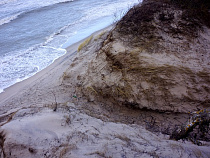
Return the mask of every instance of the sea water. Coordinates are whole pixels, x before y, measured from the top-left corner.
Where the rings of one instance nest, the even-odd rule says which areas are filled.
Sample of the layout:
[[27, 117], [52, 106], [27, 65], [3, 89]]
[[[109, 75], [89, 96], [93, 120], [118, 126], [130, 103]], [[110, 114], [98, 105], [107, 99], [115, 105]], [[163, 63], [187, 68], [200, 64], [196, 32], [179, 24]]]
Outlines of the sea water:
[[33, 75], [46, 67], [59, 57], [65, 54], [66, 52], [65, 48], [74, 43], [75, 43], [88, 36], [92, 33], [109, 25], [115, 22], [131, 7], [135, 4], [139, 2], [139, 0], [93, 0], [17, 0], [1, 0], [0, 3], [0, 94], [6, 88]]

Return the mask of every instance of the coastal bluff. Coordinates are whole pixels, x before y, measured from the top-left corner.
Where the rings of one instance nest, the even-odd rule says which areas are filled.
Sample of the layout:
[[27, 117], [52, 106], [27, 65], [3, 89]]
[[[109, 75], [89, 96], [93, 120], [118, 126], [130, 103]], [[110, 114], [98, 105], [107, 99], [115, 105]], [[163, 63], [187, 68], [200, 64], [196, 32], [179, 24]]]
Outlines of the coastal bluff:
[[[196, 1], [193, 6], [190, 1], [158, 0], [146, 0], [134, 6], [115, 24], [93, 34], [84, 40], [66, 48], [68, 53], [57, 60], [47, 68], [33, 77], [6, 90], [0, 102], [0, 158], [15, 157], [29, 157], [33, 158], [40, 157], [80, 158], [109, 157], [185, 157], [209, 157], [210, 138], [209, 131], [205, 135], [197, 134], [194, 141], [176, 141], [170, 139], [170, 135], [175, 131], [177, 127], [185, 125], [189, 118], [191, 113], [203, 109], [210, 110], [210, 24], [208, 20], [210, 16], [210, 6], [208, 1]], [[199, 10], [202, 5], [203, 11]], [[196, 144], [198, 140], [200, 144]]]
[[[131, 108], [152, 110], [166, 112], [188, 112], [209, 107], [210, 105], [210, 50], [209, 28], [203, 24], [201, 20], [195, 18], [185, 17], [187, 13], [176, 5], [172, 5], [158, 1], [146, 1], [145, 3], [135, 6], [118, 22], [113, 30], [109, 34], [98, 51], [96, 48], [96, 56], [88, 65], [87, 72], [79, 76], [81, 82], [81, 92], [90, 100], [99, 101], [106, 100], [120, 106], [126, 106]], [[82, 54], [86, 51], [85, 49], [80, 53]]]

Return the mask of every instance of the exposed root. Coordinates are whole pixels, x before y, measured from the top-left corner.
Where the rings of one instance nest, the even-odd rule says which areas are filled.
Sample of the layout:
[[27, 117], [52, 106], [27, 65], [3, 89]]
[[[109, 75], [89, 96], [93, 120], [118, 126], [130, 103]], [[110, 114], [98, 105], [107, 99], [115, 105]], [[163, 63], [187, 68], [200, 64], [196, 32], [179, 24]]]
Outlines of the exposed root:
[[[209, 130], [210, 118], [210, 111], [205, 109], [206, 110], [202, 110], [195, 112], [191, 113], [191, 116], [188, 121], [187, 124], [178, 129], [173, 132], [170, 138], [176, 140], [185, 139], [189, 138], [192, 142], [198, 145], [201, 145], [199, 141], [198, 142], [199, 136], [200, 135], [202, 135], [204, 138], [204, 135], [208, 134]], [[199, 126], [198, 131], [199, 132], [194, 133], [194, 135], [193, 137], [191, 136], [190, 135], [197, 126]], [[209, 137], [208, 135], [207, 137]]]

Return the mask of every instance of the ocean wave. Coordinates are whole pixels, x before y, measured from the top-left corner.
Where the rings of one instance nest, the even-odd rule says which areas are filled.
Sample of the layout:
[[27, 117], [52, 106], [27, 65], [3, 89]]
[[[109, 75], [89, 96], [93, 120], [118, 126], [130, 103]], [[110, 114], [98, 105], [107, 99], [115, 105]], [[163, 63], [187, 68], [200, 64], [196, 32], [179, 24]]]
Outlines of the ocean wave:
[[6, 17], [2, 19], [0, 19], [0, 26], [4, 24], [8, 23], [16, 19], [17, 18], [19, 18], [17, 17], [23, 13], [17, 13], [19, 14], [15, 14], [11, 16]]
[[[45, 45], [51, 46], [52, 44], [55, 48], [56, 45], [56, 48], [62, 48], [63, 44], [68, 40], [70, 36], [75, 36], [73, 35], [77, 34], [77, 30], [76, 33], [74, 30], [73, 33], [71, 29], [71, 31], [67, 33], [62, 33], [66, 31], [71, 27], [74, 26], [82, 22], [85, 19], [81, 19], [79, 20], [64, 26], [57, 31], [51, 34], [50, 36], [46, 37], [45, 43], [44, 41], [42, 44], [42, 46], [47, 46]], [[54, 41], [55, 43], [55, 41], [58, 42], [58, 40], [60, 44], [56, 44], [52, 42]], [[59, 38], [57, 41], [56, 38]]]
[[[67, 25], [63, 27], [56, 32], [55, 32], [46, 38], [46, 40], [42, 45], [44, 46], [48, 44], [49, 43], [54, 40], [54, 37], [59, 35], [70, 26], [74, 24], [70, 24], [68, 25]], [[68, 36], [65, 37], [68, 38]], [[64, 34], [63, 36], [65, 36]]]
[[[84, 16], [78, 20], [69, 24], [64, 26], [57, 31], [46, 38], [46, 40], [43, 45], [50, 45], [51, 41], [53, 41], [56, 37], [57, 36], [64, 36], [65, 39], [66, 37], [66, 41], [62, 44], [58, 46], [63, 48], [63, 47], [69, 38], [71, 36], [76, 34], [78, 33], [73, 32], [66, 34], [66, 30], [68, 30], [71, 26], [75, 26], [79, 24], [83, 24], [84, 22], [91, 21], [95, 20], [101, 17], [110, 16], [115, 14], [116, 13], [118, 17], [118, 19], [123, 16], [127, 10], [140, 0], [133, 0], [131, 1], [121, 1], [119, 6], [119, 2], [114, 3], [110, 4], [109, 3], [107, 4], [102, 3], [102, 5], [100, 5], [91, 9], [87, 10], [84, 11]], [[113, 19], [113, 20], [118, 20], [114, 18], [116, 18], [117, 17], [113, 17]], [[97, 13], [97, 14], [94, 13], [98, 12]], [[64, 34], [62, 33], [65, 32]]]
[[[0, 17], [0, 26], [10, 22], [24, 14], [30, 13], [30, 12], [41, 9], [41, 8], [50, 6], [59, 4], [64, 3], [74, 2], [76, 0], [49, 0], [44, 2], [46, 3], [43, 3], [43, 0], [37, 0], [35, 4], [33, 1], [27, 1], [27, 2], [20, 0], [3, 0], [5, 1], [0, 1], [0, 15], [3, 17]], [[9, 13], [10, 14], [5, 14], [5, 13]]]
[[[114, 15], [116, 13], [121, 14], [120, 16], [122, 17], [126, 12], [127, 11], [135, 4], [138, 3], [139, 0], [134, 0], [130, 1], [126, 1], [114, 2], [109, 4], [105, 4], [95, 7], [91, 8], [93, 9], [88, 10], [85, 12], [86, 16], [85, 15], [84, 19], [93, 20], [103, 16], [107, 16]], [[98, 14], [95, 14], [96, 13]]]

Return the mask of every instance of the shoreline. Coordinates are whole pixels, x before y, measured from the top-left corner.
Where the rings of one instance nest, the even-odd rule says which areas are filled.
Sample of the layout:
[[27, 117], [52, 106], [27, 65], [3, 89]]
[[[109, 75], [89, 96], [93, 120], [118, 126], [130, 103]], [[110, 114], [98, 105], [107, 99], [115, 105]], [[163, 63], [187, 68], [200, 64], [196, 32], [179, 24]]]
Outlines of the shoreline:
[[101, 32], [106, 30], [110, 30], [112, 29], [114, 25], [112, 24], [91, 34], [85, 38], [79, 41], [64, 48], [66, 50], [66, 54], [54, 60], [55, 61], [42, 70], [38, 72], [32, 76], [28, 78], [14, 84], [5, 89], [4, 89], [2, 93], [0, 93], [0, 106], [2, 106], [2, 104], [10, 98], [14, 96], [19, 92], [23, 91], [24, 90], [30, 89], [30, 86], [32, 86], [37, 83], [39, 83], [42, 79], [46, 79], [50, 73], [51, 74], [54, 70], [54, 73], [59, 66], [59, 75], [65, 71], [68, 67], [67, 60], [69, 59], [73, 59], [75, 56], [76, 51], [77, 53], [77, 49], [81, 43], [87, 39], [91, 36], [96, 36]]

